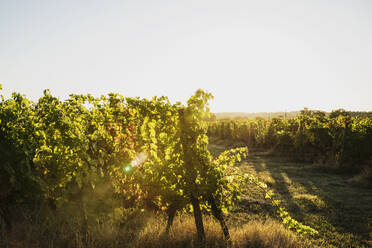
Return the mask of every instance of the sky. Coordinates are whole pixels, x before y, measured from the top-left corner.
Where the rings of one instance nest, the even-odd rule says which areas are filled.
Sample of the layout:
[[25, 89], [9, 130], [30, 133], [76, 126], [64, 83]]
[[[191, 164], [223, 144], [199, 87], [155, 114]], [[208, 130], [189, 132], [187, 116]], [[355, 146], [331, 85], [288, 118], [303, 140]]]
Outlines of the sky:
[[173, 102], [179, 101], [184, 102], [199, 88], [209, 91], [216, 97], [210, 104], [212, 112], [266, 112], [299, 110], [305, 107], [327, 111], [340, 108], [349, 110], [372, 111], [372, 1], [366, 0], [291, 0], [240, 1], [198, 0], [123, 0], [119, 1], [69, 0], [1, 0], [0, 5], [0, 82], [3, 86], [2, 94], [9, 98], [12, 92], [19, 92], [34, 100], [40, 97], [44, 89], [50, 89], [53, 95], [66, 99], [70, 93], [81, 94], [90, 93], [96, 96], [113, 92], [128, 96], [148, 97], [166, 95]]

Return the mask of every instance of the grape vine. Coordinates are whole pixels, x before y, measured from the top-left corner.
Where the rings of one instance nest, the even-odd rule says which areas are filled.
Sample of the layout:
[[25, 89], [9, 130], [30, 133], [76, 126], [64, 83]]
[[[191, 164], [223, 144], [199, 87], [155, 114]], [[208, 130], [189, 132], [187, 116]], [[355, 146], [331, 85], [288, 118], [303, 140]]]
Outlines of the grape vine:
[[0, 215], [10, 229], [13, 217], [10, 210], [22, 201], [35, 208], [47, 203], [54, 209], [62, 208], [69, 203], [75, 203], [78, 215], [82, 221], [82, 231], [87, 231], [90, 214], [97, 211], [112, 212], [114, 206], [147, 208], [166, 212], [168, 216], [166, 232], [170, 230], [174, 218], [178, 211], [184, 211], [191, 209], [194, 215], [199, 244], [205, 245], [205, 235], [202, 214], [208, 211], [218, 220], [227, 241], [231, 239], [225, 219], [225, 215], [240, 198], [242, 183], [253, 182], [265, 191], [266, 195], [277, 209], [280, 216], [288, 227], [303, 233], [315, 234], [316, 231], [292, 219], [263, 183], [252, 175], [243, 175], [235, 164], [247, 155], [247, 148], [237, 148], [224, 152], [214, 159], [208, 149], [207, 125], [203, 120], [209, 116], [208, 101], [214, 97], [205, 91], [199, 90], [183, 106], [180, 102], [172, 105], [167, 97], [155, 97], [150, 100], [125, 97], [112, 93], [107, 96], [95, 97], [88, 95], [72, 95], [65, 101], [61, 101], [46, 90], [38, 102], [30, 102], [25, 96], [14, 93], [9, 100], [1, 96], [0, 111], [0, 139], [1, 153], [0, 157], [1, 193]]

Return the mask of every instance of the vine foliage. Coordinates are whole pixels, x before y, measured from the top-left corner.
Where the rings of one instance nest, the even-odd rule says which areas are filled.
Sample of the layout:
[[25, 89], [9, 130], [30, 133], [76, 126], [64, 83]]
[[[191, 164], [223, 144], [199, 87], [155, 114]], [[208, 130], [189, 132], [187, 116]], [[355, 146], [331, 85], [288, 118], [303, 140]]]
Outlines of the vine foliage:
[[[167, 97], [155, 97], [151, 99], [128, 98], [112, 93], [107, 96], [95, 97], [88, 95], [72, 95], [65, 101], [61, 101], [46, 90], [38, 102], [29, 101], [25, 96], [14, 93], [9, 100], [1, 96], [0, 109], [0, 187], [0, 216], [9, 229], [17, 216], [11, 211], [23, 203], [34, 209], [47, 204], [53, 209], [59, 209], [73, 205], [81, 221], [81, 230], [86, 232], [94, 214], [101, 213], [105, 217], [117, 207], [129, 208], [134, 207], [166, 212], [168, 216], [167, 233], [170, 229], [177, 211], [193, 211], [200, 246], [205, 245], [205, 234], [202, 213], [209, 212], [218, 220], [227, 241], [231, 240], [224, 216], [240, 198], [243, 183], [254, 182], [265, 191], [267, 187], [251, 175], [243, 175], [235, 164], [247, 155], [247, 148], [237, 148], [224, 152], [214, 159], [208, 149], [207, 125], [203, 120], [209, 117], [208, 101], [214, 97], [205, 91], [199, 90], [183, 106], [181, 103], [171, 104]], [[290, 227], [304, 233], [316, 234], [314, 230], [292, 219], [274, 198], [272, 191], [266, 191], [266, 195], [277, 209], [285, 224]]]

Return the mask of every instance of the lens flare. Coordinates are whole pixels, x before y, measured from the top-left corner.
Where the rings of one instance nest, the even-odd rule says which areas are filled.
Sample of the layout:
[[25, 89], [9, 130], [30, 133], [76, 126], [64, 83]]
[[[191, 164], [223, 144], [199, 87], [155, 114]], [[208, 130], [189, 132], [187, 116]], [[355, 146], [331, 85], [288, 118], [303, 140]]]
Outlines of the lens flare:
[[124, 169], [125, 172], [130, 172], [132, 169], [131, 165], [127, 165]]

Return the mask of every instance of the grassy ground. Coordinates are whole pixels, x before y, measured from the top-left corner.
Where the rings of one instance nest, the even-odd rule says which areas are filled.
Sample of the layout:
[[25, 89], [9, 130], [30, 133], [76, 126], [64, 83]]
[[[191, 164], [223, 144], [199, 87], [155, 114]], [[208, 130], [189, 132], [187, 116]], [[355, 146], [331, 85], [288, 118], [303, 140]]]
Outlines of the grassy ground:
[[[277, 193], [292, 216], [303, 223], [312, 227], [319, 231], [319, 236], [315, 238], [313, 244], [322, 247], [372, 247], [372, 189], [364, 187], [353, 179], [353, 175], [342, 174], [319, 165], [293, 162], [280, 156], [276, 156], [261, 152], [250, 152], [248, 158], [239, 165], [242, 171], [255, 174], [265, 182]], [[247, 220], [259, 218], [270, 212], [270, 208], [258, 191], [253, 189], [247, 191], [241, 203], [229, 217], [231, 223], [240, 224]], [[228, 147], [223, 144], [215, 142], [210, 145], [211, 152], [216, 155]]]
[[[164, 216], [160, 215], [155, 215], [144, 212], [136, 212], [131, 220], [127, 220], [123, 226], [111, 225], [109, 223], [92, 225], [87, 233], [83, 234], [76, 225], [63, 224], [62, 222], [56, 223], [57, 219], [53, 219], [51, 223], [23, 223], [15, 228], [12, 234], [0, 238], [0, 247], [19, 248], [27, 247], [30, 248], [39, 248], [43, 247], [56, 248], [64, 247], [83, 248], [99, 248], [97, 247], [117, 248], [194, 248], [198, 247], [194, 221], [192, 216], [188, 214], [184, 214], [176, 217], [169, 235], [165, 235], [164, 231], [166, 223]], [[248, 247], [257, 248], [305, 248], [312, 247], [308, 240], [298, 236], [284, 227], [281, 223], [273, 220], [260, 221], [256, 220], [252, 220], [248, 221], [244, 224], [230, 228], [231, 239], [232, 241], [229, 247], [225, 241], [219, 225], [216, 220], [208, 216], [204, 216], [204, 226], [206, 234], [206, 248], [228, 247], [233, 248], [244, 248]]]

